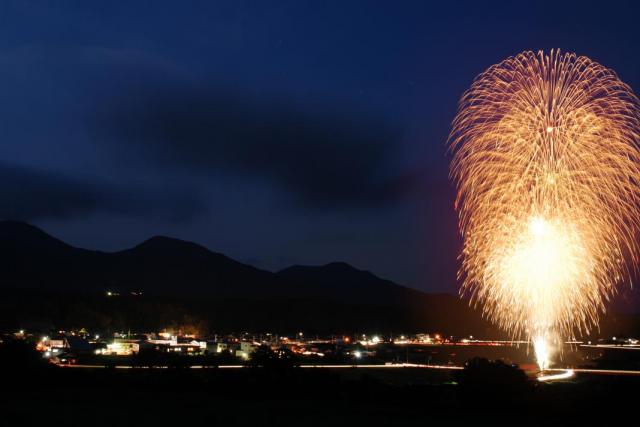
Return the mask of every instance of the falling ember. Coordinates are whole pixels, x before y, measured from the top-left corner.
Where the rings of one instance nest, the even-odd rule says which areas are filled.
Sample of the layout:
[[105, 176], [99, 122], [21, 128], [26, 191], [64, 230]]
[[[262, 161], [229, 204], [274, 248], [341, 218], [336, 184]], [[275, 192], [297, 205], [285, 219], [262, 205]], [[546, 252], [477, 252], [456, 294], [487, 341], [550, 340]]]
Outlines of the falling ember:
[[462, 97], [449, 140], [453, 156], [450, 173], [457, 185], [456, 208], [459, 212], [459, 226], [464, 239], [460, 275], [462, 281], [461, 293], [470, 295], [472, 303], [481, 306], [485, 316], [515, 337], [525, 337], [532, 343], [541, 371], [548, 367], [555, 343], [576, 333], [586, 333], [595, 326], [617, 284], [628, 281], [638, 258], [637, 236], [640, 225], [637, 206], [640, 199], [640, 103], [629, 87], [612, 71], [586, 57], [553, 50], [549, 53], [527, 51], [493, 66], [476, 78], [471, 87]]

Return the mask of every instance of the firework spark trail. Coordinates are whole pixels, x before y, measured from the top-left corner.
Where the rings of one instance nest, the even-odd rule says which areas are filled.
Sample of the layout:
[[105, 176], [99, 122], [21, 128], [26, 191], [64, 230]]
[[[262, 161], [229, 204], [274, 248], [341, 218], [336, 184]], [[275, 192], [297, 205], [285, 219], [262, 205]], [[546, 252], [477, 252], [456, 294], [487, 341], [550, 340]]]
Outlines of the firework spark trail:
[[586, 57], [552, 50], [549, 54], [527, 51], [493, 66], [478, 76], [462, 98], [449, 140], [452, 155], [451, 174], [457, 185], [456, 208], [459, 212], [459, 226], [464, 239], [460, 276], [462, 280], [461, 294], [469, 294], [473, 304], [480, 304], [486, 317], [516, 337], [525, 337], [533, 342], [541, 369], [546, 366], [553, 341], [579, 333], [586, 333], [595, 326], [617, 284], [628, 281], [638, 258], [637, 238], [640, 222], [637, 212], [640, 198], [640, 103], [630, 88], [612, 71]]

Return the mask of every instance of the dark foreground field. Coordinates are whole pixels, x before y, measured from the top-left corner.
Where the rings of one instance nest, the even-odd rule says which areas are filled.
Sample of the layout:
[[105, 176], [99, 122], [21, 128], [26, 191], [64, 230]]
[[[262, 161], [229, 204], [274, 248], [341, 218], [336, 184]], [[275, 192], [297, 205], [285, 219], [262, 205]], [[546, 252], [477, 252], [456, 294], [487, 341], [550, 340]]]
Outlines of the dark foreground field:
[[569, 382], [544, 384], [529, 380], [523, 382], [502, 376], [488, 377], [483, 374], [472, 379], [459, 377], [455, 372], [421, 369], [286, 369], [245, 368], [236, 370], [140, 369], [117, 370], [109, 369], [75, 369], [51, 367], [10, 371], [5, 365], [3, 376], [0, 425], [123, 426], [171, 425], [236, 426], [325, 426], [342, 425], [355, 426], [386, 425], [390, 426], [447, 424], [452, 425], [589, 425], [599, 420], [606, 425], [622, 418], [635, 417], [640, 378], [607, 376], [581, 375]]

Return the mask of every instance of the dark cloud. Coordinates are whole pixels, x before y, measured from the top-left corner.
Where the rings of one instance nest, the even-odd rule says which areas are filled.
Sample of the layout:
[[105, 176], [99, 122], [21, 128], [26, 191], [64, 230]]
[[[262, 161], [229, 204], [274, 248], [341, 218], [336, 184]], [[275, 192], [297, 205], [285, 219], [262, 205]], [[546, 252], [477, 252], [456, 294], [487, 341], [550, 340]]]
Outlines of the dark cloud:
[[312, 207], [371, 207], [395, 200], [413, 185], [413, 176], [403, 172], [397, 161], [400, 137], [395, 129], [383, 121], [357, 114], [326, 113], [320, 108], [316, 111], [272, 99], [261, 101], [245, 97], [191, 90], [178, 92], [154, 94], [119, 101], [101, 117], [99, 131], [105, 132], [110, 142], [115, 140], [145, 161], [150, 158], [166, 167], [211, 172], [226, 172], [265, 181], [288, 193], [295, 202]]
[[81, 217], [96, 212], [105, 212], [132, 215], [146, 215], [157, 213], [174, 220], [180, 220], [188, 218], [203, 210], [204, 206], [197, 198], [186, 195], [163, 195], [117, 188], [98, 182], [92, 182], [55, 173], [0, 164], [0, 218], [26, 220], [41, 218], [62, 218]]

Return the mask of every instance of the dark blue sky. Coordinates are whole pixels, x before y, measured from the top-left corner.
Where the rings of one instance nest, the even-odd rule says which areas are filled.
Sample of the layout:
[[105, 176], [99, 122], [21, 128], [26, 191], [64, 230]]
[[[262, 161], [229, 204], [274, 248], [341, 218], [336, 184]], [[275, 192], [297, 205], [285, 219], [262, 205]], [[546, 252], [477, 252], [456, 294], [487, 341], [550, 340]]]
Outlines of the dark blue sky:
[[192, 240], [238, 259], [273, 271], [295, 263], [320, 264], [340, 260], [422, 290], [454, 292], [458, 239], [452, 187], [448, 182], [445, 140], [460, 96], [474, 76], [495, 62], [524, 50], [559, 48], [586, 55], [612, 68], [634, 88], [640, 87], [638, 2], [434, 2], [348, 1], [324, 2], [282, 1], [167, 2], [157, 1], [64, 2], [8, 1], [0, 5], [0, 217], [26, 220], [77, 246], [107, 250], [127, 248], [156, 233]]

